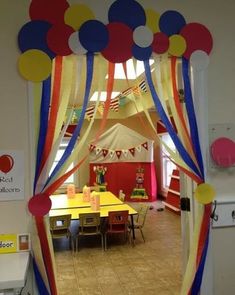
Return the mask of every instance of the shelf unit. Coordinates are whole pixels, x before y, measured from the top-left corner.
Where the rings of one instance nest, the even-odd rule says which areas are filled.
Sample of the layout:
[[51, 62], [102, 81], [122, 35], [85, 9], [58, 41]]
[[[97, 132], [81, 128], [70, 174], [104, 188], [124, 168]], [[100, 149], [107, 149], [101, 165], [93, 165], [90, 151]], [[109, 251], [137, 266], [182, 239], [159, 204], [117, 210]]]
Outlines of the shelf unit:
[[165, 205], [165, 208], [175, 212], [175, 213], [180, 214], [180, 180], [179, 171], [178, 169], [174, 169], [172, 172], [171, 179], [168, 191], [167, 192], [166, 200], [162, 203]]

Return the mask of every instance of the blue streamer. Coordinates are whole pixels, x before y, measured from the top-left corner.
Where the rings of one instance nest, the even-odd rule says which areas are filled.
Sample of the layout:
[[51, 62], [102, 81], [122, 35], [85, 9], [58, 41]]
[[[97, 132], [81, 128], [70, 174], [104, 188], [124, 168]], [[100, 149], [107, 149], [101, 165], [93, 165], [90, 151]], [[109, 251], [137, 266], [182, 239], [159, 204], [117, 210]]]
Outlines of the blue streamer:
[[200, 172], [184, 147], [177, 135], [163, 108], [161, 103], [159, 97], [158, 97], [153, 84], [149, 62], [148, 60], [144, 61], [145, 71], [146, 76], [151, 93], [157, 110], [159, 115], [165, 126], [175, 145], [175, 146], [181, 157], [184, 161], [194, 172], [197, 176], [201, 177], [201, 173]]
[[185, 101], [189, 124], [190, 128], [190, 132], [193, 145], [196, 156], [200, 170], [204, 181], [204, 168], [199, 138], [198, 132], [198, 128], [196, 118], [193, 102], [192, 94], [190, 85], [190, 81], [189, 77], [188, 72], [189, 63], [187, 59], [183, 58], [182, 63], [182, 70], [184, 83]]
[[194, 279], [191, 290], [191, 295], [198, 295], [200, 291], [203, 274], [204, 270], [207, 253], [208, 249], [209, 241], [209, 228], [208, 230], [207, 237], [205, 243], [201, 259], [199, 266]]
[[37, 266], [35, 259], [33, 257], [33, 266], [35, 278], [37, 285], [39, 294], [42, 295], [50, 295], [50, 293], [48, 291], [44, 282]]
[[93, 75], [94, 55], [90, 53], [87, 53], [87, 72], [86, 85], [84, 99], [83, 107], [80, 115], [78, 123], [75, 129], [67, 147], [64, 152], [61, 158], [54, 169], [49, 177], [46, 182], [45, 187], [50, 181], [58, 172], [62, 166], [71, 154], [77, 140], [77, 139], [80, 135], [81, 128], [83, 123], [89, 99], [89, 97], [92, 81]]
[[34, 194], [35, 192], [36, 184], [38, 179], [39, 173], [40, 165], [42, 158], [45, 143], [48, 126], [48, 120], [50, 104], [51, 84], [51, 77], [49, 77], [49, 78], [43, 81], [42, 94], [41, 102], [40, 115], [40, 127], [38, 140], [37, 149], [36, 167], [35, 171], [34, 186]]

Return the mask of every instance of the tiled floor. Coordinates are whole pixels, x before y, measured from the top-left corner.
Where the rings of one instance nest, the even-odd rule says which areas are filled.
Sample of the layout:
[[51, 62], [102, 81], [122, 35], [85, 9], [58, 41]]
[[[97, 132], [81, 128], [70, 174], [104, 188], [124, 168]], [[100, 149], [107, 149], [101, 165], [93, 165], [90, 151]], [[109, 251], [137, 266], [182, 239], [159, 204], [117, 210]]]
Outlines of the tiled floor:
[[[129, 244], [124, 245], [121, 239], [114, 238], [109, 242], [107, 251], [102, 251], [99, 238], [93, 237], [84, 238], [78, 252], [73, 256], [68, 249], [67, 241], [63, 242], [56, 241], [54, 244], [57, 269], [57, 276], [59, 295], [152, 295], [178, 295], [181, 284], [181, 247], [180, 224], [180, 217], [166, 210], [162, 211], [156, 211], [161, 204], [153, 203], [153, 209], [148, 211], [144, 232], [146, 242], [144, 243], [139, 232], [136, 232], [136, 242], [134, 248]], [[131, 203], [133, 207], [139, 205]], [[72, 226], [76, 227], [76, 220]]]

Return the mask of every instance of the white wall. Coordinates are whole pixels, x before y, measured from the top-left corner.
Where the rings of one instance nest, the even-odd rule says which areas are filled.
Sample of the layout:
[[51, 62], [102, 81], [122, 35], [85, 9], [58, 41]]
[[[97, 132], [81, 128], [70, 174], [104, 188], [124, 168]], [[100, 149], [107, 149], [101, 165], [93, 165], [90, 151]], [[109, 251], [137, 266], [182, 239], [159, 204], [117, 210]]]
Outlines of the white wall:
[[29, 2], [24, 0], [20, 1], [1, 1], [0, 20], [0, 59], [1, 63], [0, 68], [0, 87], [1, 91], [0, 98], [0, 150], [19, 150], [24, 152], [25, 164], [25, 171], [21, 172], [25, 174], [25, 200], [21, 201], [0, 202], [0, 233], [9, 233], [28, 232], [29, 216], [26, 212], [27, 202], [30, 196], [29, 185], [29, 139], [27, 94], [26, 89], [26, 82], [19, 76], [17, 69], [17, 60], [19, 55], [19, 51], [17, 45], [17, 33], [19, 29], [27, 20], [28, 14], [25, 8]]
[[[10, 149], [23, 150], [25, 155], [25, 201], [0, 202], [0, 232], [20, 232], [28, 230], [29, 218], [27, 211], [27, 202], [30, 197], [30, 175], [29, 171], [30, 163], [30, 153], [29, 138], [27, 94], [27, 84], [19, 75], [17, 71], [17, 60], [19, 53], [17, 46], [17, 34], [22, 25], [28, 21], [28, 8], [30, 1], [26, 0], [1, 0], [0, 19], [0, 78], [0, 87], [1, 91], [0, 98], [0, 149]], [[198, 22], [207, 26], [213, 35], [214, 41], [214, 46], [211, 54], [208, 75], [208, 96], [209, 108], [208, 119], [209, 123], [234, 123], [235, 104], [234, 99], [234, 81], [235, 65], [234, 61], [235, 43], [234, 31], [235, 23], [234, 13], [235, 5], [232, 0], [223, 1], [217, 0], [193, 0], [189, 1], [183, 0], [179, 1], [175, 0], [146, 0], [140, 1], [146, 7], [151, 7], [161, 13], [169, 9], [175, 9], [182, 13], [188, 22]], [[233, 257], [233, 246], [235, 242], [234, 228], [229, 229], [218, 229], [213, 231], [212, 240], [214, 267], [214, 283], [215, 295], [221, 294], [219, 290], [223, 290], [223, 294], [232, 294], [233, 280], [231, 276], [234, 264]], [[228, 197], [235, 198], [234, 194], [235, 190], [234, 171], [231, 173], [217, 172], [209, 175], [211, 183], [218, 189], [218, 198]], [[101, 1], [93, 0], [83, 2], [97, 7]], [[99, 15], [104, 15], [105, 9], [100, 5]], [[105, 5], [114, 1], [102, 1]], [[73, 0], [69, 3], [77, 3], [82, 1]]]

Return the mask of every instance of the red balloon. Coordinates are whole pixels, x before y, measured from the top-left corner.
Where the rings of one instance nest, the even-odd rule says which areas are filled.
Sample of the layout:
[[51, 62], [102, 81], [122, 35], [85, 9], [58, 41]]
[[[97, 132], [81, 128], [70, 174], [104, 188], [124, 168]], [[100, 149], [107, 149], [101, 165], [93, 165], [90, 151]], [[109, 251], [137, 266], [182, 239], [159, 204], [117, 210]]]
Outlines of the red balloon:
[[73, 52], [72, 51], [69, 46], [68, 40], [71, 35], [74, 31], [75, 30], [71, 27], [67, 25], [63, 24], [56, 24], [50, 28], [47, 34], [47, 42], [48, 46], [52, 51], [58, 55], [65, 56], [69, 55]]
[[0, 158], [0, 171], [2, 171], [4, 173], [8, 173], [13, 167], [14, 163], [14, 159], [9, 155], [2, 155]]
[[205, 52], [209, 55], [212, 49], [213, 45], [213, 41], [212, 36], [210, 32], [204, 25], [197, 23], [189, 23], [183, 27], [180, 33], [181, 37], [182, 35], [186, 41], [187, 47], [185, 52], [184, 53], [184, 57], [188, 59], [189, 59], [192, 53], [197, 50], [201, 50]]
[[52, 204], [51, 200], [47, 194], [36, 194], [38, 195], [34, 195], [29, 201], [28, 204], [28, 208], [30, 212], [33, 216], [44, 216], [49, 213]]
[[158, 32], [154, 34], [154, 38], [152, 44], [153, 51], [158, 54], [160, 54], [164, 53], [168, 50], [169, 46], [169, 37], [165, 34], [161, 32]]
[[126, 61], [132, 57], [132, 47], [134, 43], [133, 38], [133, 33], [131, 29], [126, 25], [122, 23], [115, 22], [107, 24], [107, 28], [109, 33], [109, 42], [107, 46], [101, 53], [107, 60], [113, 63], [121, 63]]
[[29, 12], [31, 20], [43, 20], [48, 22], [52, 24], [59, 23], [64, 23], [64, 16], [65, 12], [69, 6], [70, 6], [68, 2], [64, 0], [33, 0], [30, 5]]

